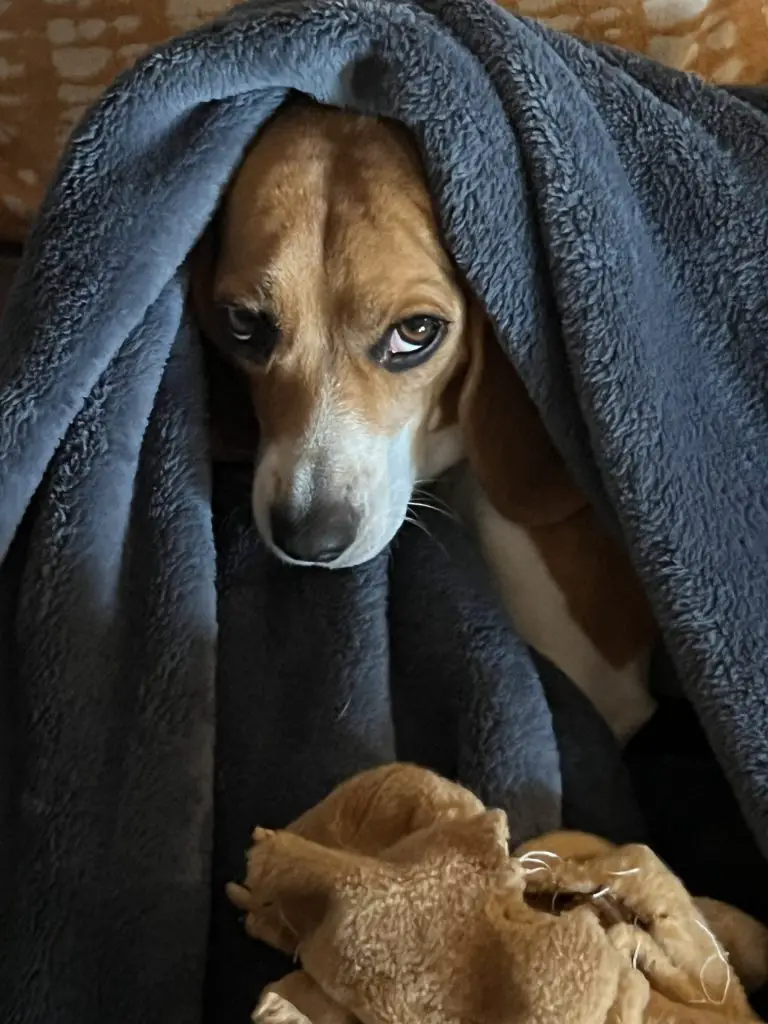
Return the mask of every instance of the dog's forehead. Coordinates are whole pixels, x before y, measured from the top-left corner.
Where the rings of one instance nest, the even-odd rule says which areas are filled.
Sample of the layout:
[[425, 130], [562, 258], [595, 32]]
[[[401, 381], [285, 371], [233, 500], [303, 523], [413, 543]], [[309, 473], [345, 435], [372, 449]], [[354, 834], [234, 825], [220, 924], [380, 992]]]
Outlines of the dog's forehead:
[[390, 123], [313, 106], [301, 106], [279, 115], [254, 142], [234, 181], [225, 204], [219, 274], [229, 290], [247, 297], [250, 288], [260, 293], [252, 297], [258, 302], [267, 290], [271, 300], [287, 306], [316, 292], [333, 299], [342, 314], [362, 315], [367, 301], [380, 307], [380, 294], [410, 287], [416, 279], [440, 288], [452, 270], [439, 238], [429, 195], [415, 150], [402, 129]]
[[286, 213], [287, 203], [303, 202], [311, 206], [320, 201], [345, 197], [348, 201], [374, 210], [388, 205], [392, 196], [379, 196], [379, 187], [390, 185], [411, 200], [429, 207], [429, 194], [415, 147], [405, 128], [392, 122], [315, 105], [303, 105], [285, 107], [256, 137], [244, 159], [234, 181], [231, 196], [239, 208], [245, 203], [261, 214], [275, 209]]
[[441, 241], [417, 152], [403, 129], [389, 123], [316, 106], [289, 107], [261, 133], [246, 156], [231, 187], [224, 206], [216, 278], [218, 300], [250, 304], [273, 315], [281, 327], [281, 342], [267, 372], [251, 372], [255, 402], [266, 436], [301, 437], [320, 413], [344, 410], [346, 417], [377, 433], [394, 433], [415, 413], [426, 398], [428, 381], [443, 379], [445, 352], [414, 378], [386, 373], [366, 357], [371, 347], [399, 319], [428, 312], [457, 323], [463, 315], [463, 297], [450, 260]]

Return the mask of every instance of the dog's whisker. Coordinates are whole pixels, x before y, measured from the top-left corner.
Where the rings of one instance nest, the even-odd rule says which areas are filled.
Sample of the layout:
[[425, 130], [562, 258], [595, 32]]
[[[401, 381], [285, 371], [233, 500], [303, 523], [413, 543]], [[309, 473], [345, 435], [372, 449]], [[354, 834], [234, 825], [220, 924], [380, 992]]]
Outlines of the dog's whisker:
[[441, 512], [447, 512], [450, 510], [423, 500], [412, 500], [408, 504], [413, 507], [424, 508], [432, 511]]
[[437, 493], [429, 489], [416, 486], [413, 491], [413, 496], [419, 498], [427, 500], [435, 503], [446, 511], [455, 514], [453, 509], [449, 503]]
[[433, 535], [426, 525], [419, 519], [417, 515], [410, 515], [406, 514], [404, 521], [409, 524], [418, 527], [432, 542], [436, 544], [447, 558], [449, 557], [448, 552], [443, 543]]
[[458, 519], [455, 513], [447, 507], [445, 508], [422, 501], [411, 500], [409, 507], [417, 509], [422, 509], [446, 516], [450, 521], [458, 522]]
[[422, 521], [415, 517], [406, 517], [406, 521], [412, 525], [417, 527], [423, 531], [431, 540], [435, 539], [432, 534], [427, 527]]

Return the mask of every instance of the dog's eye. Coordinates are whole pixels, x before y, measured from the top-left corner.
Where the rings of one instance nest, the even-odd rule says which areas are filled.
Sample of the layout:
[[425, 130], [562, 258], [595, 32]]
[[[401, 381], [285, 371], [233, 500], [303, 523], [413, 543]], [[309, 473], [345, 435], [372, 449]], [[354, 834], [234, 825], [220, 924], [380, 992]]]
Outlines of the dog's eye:
[[417, 365], [427, 359], [444, 335], [447, 324], [437, 317], [423, 315], [409, 318], [394, 325], [389, 329], [384, 339], [384, 350], [380, 358], [382, 363], [392, 371], [407, 369]]
[[241, 342], [247, 342], [256, 335], [268, 331], [273, 331], [277, 328], [273, 320], [266, 314], [262, 312], [256, 312], [244, 307], [232, 305], [228, 305], [224, 308], [229, 332], [234, 339]]
[[441, 331], [444, 324], [436, 318], [425, 316], [421, 316], [408, 319], [394, 326], [391, 332], [389, 350], [392, 355], [405, 354], [420, 350], [433, 342]]
[[225, 310], [229, 332], [233, 338], [239, 341], [246, 341], [250, 339], [258, 327], [262, 315], [242, 307], [228, 305]]
[[221, 312], [226, 333], [231, 342], [235, 343], [238, 355], [248, 359], [263, 361], [269, 358], [279, 338], [279, 327], [273, 318], [265, 312], [252, 310], [246, 307], [229, 304], [221, 307]]

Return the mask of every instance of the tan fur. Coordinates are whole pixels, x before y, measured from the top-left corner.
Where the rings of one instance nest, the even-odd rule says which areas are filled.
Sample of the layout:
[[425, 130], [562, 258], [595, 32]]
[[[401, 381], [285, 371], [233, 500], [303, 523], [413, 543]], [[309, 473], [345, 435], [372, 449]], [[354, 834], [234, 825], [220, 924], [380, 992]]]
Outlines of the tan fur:
[[[482, 548], [498, 575], [503, 598], [522, 636], [571, 676], [602, 712], [620, 739], [627, 738], [652, 712], [645, 670], [656, 627], [649, 606], [621, 543], [605, 531], [571, 479], [519, 378], [500, 350], [475, 302], [469, 308], [440, 239], [415, 147], [400, 126], [300, 102], [284, 107], [258, 137], [235, 179], [222, 214], [219, 258], [197, 275], [197, 305], [212, 337], [218, 333], [212, 299], [249, 303], [273, 313], [285, 330], [279, 351], [264, 372], [243, 364], [263, 436], [299, 445], [309, 417], [329, 384], [340, 404], [379, 435], [392, 436], [414, 419], [420, 424], [413, 442], [415, 477], [433, 477], [460, 457], [463, 443], [483, 493], [473, 510]], [[589, 4], [504, 0], [502, 5], [588, 39], [613, 41], [715, 80], [758, 81], [744, 36], [737, 61], [722, 51], [735, 27], [726, 17], [763, 22], [754, 3], [735, 10], [679, 11], [676, 18], [629, 7], [611, 9], [598, 17]], [[384, 373], [366, 357], [372, 343], [390, 324], [412, 312], [443, 314], [455, 324], [438, 354], [419, 368], [397, 376]], [[240, 402], [229, 408], [226, 398], [213, 422], [216, 454], [245, 453], [256, 433]], [[291, 489], [290, 470], [273, 469], [263, 493], [287, 500]], [[486, 522], [481, 514], [486, 497], [503, 522]], [[215, 365], [221, 391], [226, 371]], [[502, 528], [505, 521], [525, 532]], [[462, 364], [472, 357], [468, 377]]]
[[[263, 372], [246, 366], [261, 427], [266, 437], [299, 437], [313, 402], [329, 379], [342, 399], [377, 431], [388, 435], [415, 415], [426, 421], [455, 367], [463, 328], [464, 302], [453, 268], [437, 236], [430, 199], [414, 148], [398, 125], [297, 101], [283, 110], [263, 131], [242, 164], [224, 206], [214, 292], [217, 301], [237, 302], [270, 312], [280, 324], [284, 335], [274, 359]], [[388, 375], [368, 359], [369, 349], [392, 323], [418, 313], [435, 313], [454, 324], [448, 343], [424, 366], [406, 374]]]
[[459, 407], [467, 454], [475, 475], [494, 507], [507, 519], [525, 528], [566, 600], [570, 616], [612, 666], [619, 668], [636, 658], [650, 644], [655, 628], [648, 603], [622, 547], [599, 523], [594, 512], [572, 480], [543, 425], [531, 398], [485, 322], [469, 339], [472, 353], [469, 374]]
[[[214, 462], [252, 462], [256, 450], [258, 430], [249, 380], [241, 369], [232, 365], [214, 345], [207, 344], [204, 349], [209, 392], [211, 456]], [[217, 253], [213, 230], [209, 229], [198, 244], [190, 259], [190, 302], [199, 325], [206, 339], [215, 342], [219, 328], [213, 296], [213, 284], [215, 276]]]
[[[768, 960], [750, 959], [746, 944], [765, 947], [768, 931], [750, 918], [718, 903], [719, 918], [707, 921], [682, 885], [646, 846], [619, 847], [580, 833], [553, 833], [509, 855], [504, 813], [485, 810], [472, 794], [422, 769], [396, 763], [352, 778], [283, 833], [256, 829], [244, 886], [230, 885], [229, 896], [246, 914], [247, 932], [301, 958], [302, 968], [266, 989], [253, 1017], [260, 1024], [417, 1024], [466, 1024], [488, 1020], [504, 1024], [707, 1024], [754, 1021], [737, 971], [746, 963], [750, 982], [757, 986], [768, 976]], [[717, 939], [728, 947], [733, 966], [726, 964]]]
[[508, 518], [528, 528], [547, 526], [568, 520], [586, 506], [586, 500], [575, 486], [543, 425], [538, 413], [522, 382], [496, 340], [486, 318], [476, 318], [467, 340], [471, 353], [470, 367], [459, 404], [459, 416], [462, 423], [466, 449], [475, 475], [496, 509]]
[[[610, 665], [620, 668], [639, 656], [653, 628], [647, 606], [621, 547], [599, 527], [592, 511], [571, 480], [523, 386], [492, 335], [485, 316], [475, 299], [468, 303], [440, 239], [421, 167], [410, 140], [399, 126], [297, 101], [281, 111], [256, 139], [232, 184], [218, 226], [218, 254], [207, 239], [197, 256], [194, 293], [196, 308], [209, 336], [217, 337], [216, 303], [233, 302], [270, 312], [280, 323], [284, 335], [272, 361], [262, 370], [242, 363], [264, 438], [299, 443], [308, 418], [326, 387], [375, 434], [390, 434], [415, 418], [420, 424], [412, 452], [417, 477], [431, 477], [461, 456], [461, 446], [445, 428], [459, 424], [472, 468], [498, 511], [527, 530], [553, 580], [566, 599], [568, 614]], [[388, 374], [368, 358], [370, 347], [392, 322], [415, 313], [431, 312], [451, 321], [450, 333], [434, 357], [420, 367], [401, 374]], [[216, 438], [242, 439], [249, 429], [240, 415], [235, 429], [216, 428]], [[288, 475], [272, 483], [276, 500], [291, 483]], [[435, 455], [437, 434], [449, 440]], [[567, 656], [558, 663], [565, 672], [570, 668]]]

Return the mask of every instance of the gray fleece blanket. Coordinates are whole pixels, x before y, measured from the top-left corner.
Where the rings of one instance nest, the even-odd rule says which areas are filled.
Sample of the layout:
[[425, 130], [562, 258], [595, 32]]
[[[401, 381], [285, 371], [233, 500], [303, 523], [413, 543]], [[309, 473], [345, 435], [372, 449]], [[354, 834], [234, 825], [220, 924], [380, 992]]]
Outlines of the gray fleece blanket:
[[291, 90], [407, 123], [421, 147], [448, 247], [497, 325], [501, 343], [520, 373], [574, 474], [627, 544], [661, 625], [667, 654], [757, 842], [762, 883], [768, 849], [768, 301], [768, 121], [746, 92], [737, 97], [627, 55], [587, 47], [475, 0], [270, 0], [250, 5], [148, 57], [113, 87], [76, 131], [28, 245], [0, 336], [0, 1016], [4, 1024], [182, 1024], [245, 1021], [260, 984], [282, 966], [246, 940], [223, 896], [223, 881], [238, 876], [253, 824], [282, 825], [355, 770], [397, 757], [414, 759], [458, 778], [510, 813], [515, 839], [564, 823], [623, 839], [642, 836], [643, 823], [606, 732], [567, 680], [529, 653], [509, 628], [475, 553], [456, 525], [438, 517], [423, 531], [404, 528], [390, 552], [354, 572], [301, 571], [278, 565], [260, 546], [249, 523], [247, 470], [209, 471], [201, 343], [185, 312], [185, 258], [209, 221], [249, 139]]

